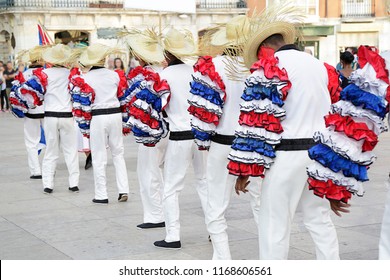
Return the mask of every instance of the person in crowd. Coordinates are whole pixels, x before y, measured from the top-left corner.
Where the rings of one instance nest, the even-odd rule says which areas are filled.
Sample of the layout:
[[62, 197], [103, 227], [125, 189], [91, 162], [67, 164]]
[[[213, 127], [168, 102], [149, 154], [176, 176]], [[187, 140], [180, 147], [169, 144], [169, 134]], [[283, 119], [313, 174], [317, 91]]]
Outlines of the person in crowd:
[[121, 58], [115, 58], [114, 61], [114, 70], [120, 70], [125, 71], [124, 63], [123, 62]]
[[6, 104], [6, 111], [9, 111], [10, 108], [9, 103], [9, 97], [12, 86], [12, 82], [13, 82], [17, 71], [13, 68], [13, 65], [11, 61], [8, 61], [5, 69], [3, 72], [3, 76], [6, 82], [6, 96], [5, 100]]
[[[94, 176], [95, 188], [95, 196], [92, 200], [93, 203], [105, 204], [109, 203], [107, 188], [106, 170], [107, 162], [107, 153], [106, 146], [110, 148], [111, 153], [115, 170], [117, 186], [119, 195], [117, 201], [124, 202], [128, 200], [129, 186], [126, 165], [124, 158], [123, 133], [128, 133], [123, 128], [121, 110], [121, 99], [124, 95], [127, 88], [127, 82], [123, 71], [120, 70], [114, 71], [104, 68], [105, 59], [111, 54], [115, 53], [116, 50], [101, 44], [95, 44], [88, 47], [81, 53], [78, 61], [80, 66], [90, 68], [88, 72], [81, 75], [78, 69], [73, 69], [71, 73], [69, 85], [73, 101], [81, 103], [80, 109], [82, 113], [77, 112], [76, 116], [83, 133], [90, 136], [90, 143]], [[83, 124], [85, 124], [85, 120], [90, 120], [90, 127], [86, 128]]]
[[[357, 48], [355, 47], [347, 47], [345, 50], [345, 52], [348, 52], [352, 54], [354, 58], [354, 59], [351, 65], [352, 69], [355, 70], [360, 68], [360, 66], [358, 62]], [[342, 69], [342, 65], [341, 60], [336, 66], [336, 70], [339, 71]]]
[[0, 65], [0, 96], [1, 108], [1, 112], [5, 112], [6, 108], [9, 106], [6, 92], [6, 81], [4, 77], [4, 65]]
[[296, 31], [293, 24], [280, 19], [286, 18], [280, 9], [269, 9], [254, 21], [252, 31], [244, 45], [244, 62], [252, 74], [246, 79], [246, 87], [243, 91], [239, 124], [229, 157], [228, 167], [230, 174], [238, 176], [236, 183], [236, 192], [246, 191], [249, 177], [263, 177], [258, 226], [260, 259], [287, 259], [292, 221], [299, 203], [303, 209], [304, 223], [315, 243], [317, 259], [339, 259], [339, 249], [336, 231], [330, 217], [330, 207], [327, 202], [313, 195], [307, 187], [306, 167], [311, 162], [306, 151], [315, 144], [312, 138], [315, 131], [324, 127], [323, 118], [329, 110], [331, 102], [328, 86], [327, 68], [314, 57], [298, 49], [294, 44]]
[[198, 150], [193, 140], [194, 137], [191, 131], [190, 119], [190, 115], [187, 109], [187, 101], [190, 97], [189, 84], [192, 80], [193, 68], [183, 62], [183, 58], [195, 55], [196, 47], [192, 35], [190, 31], [181, 31], [172, 28], [165, 35], [163, 41], [163, 45], [168, 66], [160, 73], [161, 78], [167, 81], [170, 89], [170, 95], [166, 95], [163, 99], [162, 106], [167, 115], [170, 133], [166, 152], [164, 168], [164, 189], [163, 204], [165, 216], [166, 235], [165, 239], [154, 242], [155, 247], [175, 249], [181, 248], [180, 233], [180, 216], [179, 197], [181, 192], [185, 185], [184, 180], [187, 170], [192, 161], [195, 175], [195, 185], [199, 195], [203, 211], [206, 211], [207, 197], [206, 167], [207, 153]]
[[114, 59], [110, 57], [107, 59], [107, 68], [111, 70], [114, 70], [115, 68], [115, 66]]
[[354, 71], [352, 67], [352, 64], [354, 60], [354, 56], [350, 52], [346, 51], [342, 53], [341, 52], [340, 57], [341, 69], [338, 71], [339, 73], [340, 84], [341, 88], [344, 88], [349, 85], [349, 78], [352, 72]]

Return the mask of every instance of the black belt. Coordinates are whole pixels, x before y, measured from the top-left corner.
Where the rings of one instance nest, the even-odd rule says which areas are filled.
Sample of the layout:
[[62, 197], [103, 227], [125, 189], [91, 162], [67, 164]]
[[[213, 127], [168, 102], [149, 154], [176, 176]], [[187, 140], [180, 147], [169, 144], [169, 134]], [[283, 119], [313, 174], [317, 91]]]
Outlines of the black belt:
[[116, 107], [118, 108], [113, 108], [97, 109], [93, 109], [92, 112], [92, 116], [103, 115], [113, 114], [117, 113], [121, 113], [121, 111], [120, 107]]
[[282, 139], [280, 144], [276, 145], [275, 148], [276, 151], [295, 151], [308, 150], [313, 146], [315, 145], [315, 141], [311, 138], [303, 138], [299, 139]]
[[192, 140], [194, 139], [194, 135], [193, 135], [192, 131], [171, 131], [169, 136], [169, 140], [177, 141], [186, 140]]
[[235, 138], [235, 136], [230, 135], [226, 135], [216, 134], [212, 136], [211, 137], [211, 141], [212, 141], [219, 144], [226, 145], [232, 145]]
[[35, 114], [25, 113], [25, 117], [32, 119], [40, 119], [44, 118], [44, 113]]
[[44, 116], [47, 117], [65, 118], [72, 118], [73, 116], [72, 112], [59, 112], [45, 111]]

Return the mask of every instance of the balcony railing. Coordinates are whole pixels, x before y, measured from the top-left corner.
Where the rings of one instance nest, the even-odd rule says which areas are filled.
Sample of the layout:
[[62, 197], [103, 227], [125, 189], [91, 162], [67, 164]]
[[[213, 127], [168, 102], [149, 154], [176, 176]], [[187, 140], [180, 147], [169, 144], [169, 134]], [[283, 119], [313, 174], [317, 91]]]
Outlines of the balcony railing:
[[123, 8], [123, 4], [124, 0], [0, 0], [0, 9], [15, 8]]
[[345, 18], [361, 18], [374, 17], [375, 15], [374, 10], [375, 12], [375, 1], [369, 0], [343, 0], [342, 3], [342, 17]]
[[200, 9], [228, 9], [243, 8], [247, 8], [246, 1], [242, 0], [197, 0], [196, 3], [196, 7]]

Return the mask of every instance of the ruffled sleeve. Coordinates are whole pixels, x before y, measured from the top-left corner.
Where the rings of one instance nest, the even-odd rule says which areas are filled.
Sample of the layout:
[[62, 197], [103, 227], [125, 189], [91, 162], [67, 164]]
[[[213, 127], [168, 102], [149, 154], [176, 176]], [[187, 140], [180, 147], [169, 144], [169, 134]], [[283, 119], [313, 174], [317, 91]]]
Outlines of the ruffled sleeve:
[[129, 117], [129, 108], [130, 96], [128, 90], [127, 92], [128, 87], [127, 80], [124, 71], [120, 70], [115, 70], [115, 71], [118, 75], [120, 80], [119, 81], [117, 92], [117, 96], [119, 100], [120, 104], [120, 107], [122, 115], [122, 131], [124, 135], [128, 135], [131, 131], [127, 124]]
[[18, 117], [19, 118], [24, 118], [25, 114], [28, 110], [28, 106], [20, 90], [23, 83], [25, 83], [25, 79], [22, 72], [18, 72], [18, 73], [15, 77], [14, 81], [12, 83], [12, 88], [11, 88], [9, 100], [11, 105], [11, 110], [14, 116]]
[[39, 68], [34, 70], [32, 75], [30, 79], [29, 79], [20, 86], [18, 90], [19, 91], [18, 95], [24, 100], [25, 104], [28, 109], [32, 109], [38, 106], [42, 105], [46, 91], [48, 80], [47, 74], [43, 70], [43, 68]]
[[90, 136], [90, 124], [92, 117], [92, 105], [94, 101], [95, 97], [95, 93], [92, 87], [89, 86], [82, 77], [80, 72], [78, 68], [73, 68], [70, 72], [69, 79], [69, 83], [68, 87], [70, 92], [73, 105], [73, 110], [72, 108], [73, 115], [84, 137], [89, 138]]
[[192, 115], [191, 122], [192, 131], [194, 135], [195, 141], [198, 146], [199, 150], [208, 150], [211, 142], [211, 137], [215, 132], [217, 126], [222, 115], [222, 110], [226, 97], [225, 85], [222, 79], [216, 70], [211, 56], [204, 56], [199, 58], [194, 67], [193, 81], [190, 84], [191, 90], [190, 88], [191, 97], [188, 101], [190, 105], [187, 111]]
[[132, 70], [128, 76], [128, 88], [126, 94], [130, 100], [130, 101], [127, 107], [129, 117], [126, 125], [134, 134], [137, 143], [141, 143], [147, 146], [153, 146], [160, 141], [160, 139], [166, 136], [168, 132], [165, 122], [163, 119], [162, 112], [169, 99], [170, 93], [169, 87], [166, 81], [161, 79], [159, 75], [150, 68], [144, 68], [140, 66]]
[[278, 68], [278, 60], [273, 56], [267, 56], [262, 58], [252, 66], [251, 74], [246, 81], [246, 85], [242, 97], [243, 101], [240, 106], [239, 128], [236, 131], [232, 149], [228, 157], [229, 159], [228, 168], [230, 174], [240, 176], [259, 176], [264, 177], [264, 173], [266, 169], [270, 168], [276, 155], [275, 153], [274, 146], [280, 143], [283, 130], [282, 121], [286, 114], [283, 106], [291, 86], [286, 70]]
[[339, 75], [334, 67], [326, 63], [324, 63], [325, 66], [327, 71], [328, 77], [328, 88], [330, 95], [332, 104], [337, 102], [338, 101], [339, 101], [341, 89], [340, 84]]
[[389, 87], [388, 73], [384, 61], [371, 47], [361, 46], [358, 51], [360, 68], [350, 75], [351, 84], [340, 92], [340, 100], [332, 105], [330, 114], [325, 117], [326, 131], [317, 132], [313, 139], [318, 143], [309, 150], [309, 156], [315, 162], [307, 168], [309, 188], [318, 196], [346, 202], [351, 198], [352, 194], [364, 195], [363, 182], [369, 180], [367, 170], [376, 158], [372, 151], [377, 144], [379, 134], [387, 130], [384, 120], [388, 106], [387, 98]]

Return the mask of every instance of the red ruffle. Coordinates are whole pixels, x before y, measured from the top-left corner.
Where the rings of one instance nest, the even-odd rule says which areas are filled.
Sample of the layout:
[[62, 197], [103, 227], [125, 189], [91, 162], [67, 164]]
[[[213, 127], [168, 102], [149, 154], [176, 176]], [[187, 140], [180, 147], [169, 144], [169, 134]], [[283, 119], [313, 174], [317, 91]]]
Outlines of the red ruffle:
[[252, 164], [240, 163], [232, 161], [229, 161], [227, 168], [228, 168], [230, 174], [237, 176], [241, 176], [239, 175], [245, 176], [260, 177], [264, 177], [264, 166], [256, 164]]
[[137, 66], [137, 67], [133, 69], [129, 72], [127, 77], [128, 79], [132, 79], [138, 75], [140, 74], [144, 76], [146, 75], [146, 71], [148, 71], [141, 66]]
[[219, 116], [203, 108], [193, 106], [192, 104], [188, 109], [188, 112], [200, 120], [207, 123], [213, 123], [214, 125], [218, 125], [219, 121]]
[[372, 151], [378, 142], [378, 138], [376, 134], [368, 128], [368, 126], [364, 123], [357, 123], [349, 116], [342, 116], [338, 114], [330, 114], [325, 117], [325, 123], [327, 127], [334, 126], [336, 131], [340, 132], [344, 132], [347, 136], [354, 139], [358, 141], [364, 139], [364, 142], [362, 148], [363, 153], [367, 151]]
[[14, 79], [18, 81], [20, 82], [18, 83], [24, 83], [26, 81], [22, 72], [19, 71], [17, 75], [16, 75]]
[[256, 113], [253, 111], [249, 111], [251, 112], [242, 112], [240, 113], [239, 122], [240, 125], [246, 125], [252, 127], [260, 127], [265, 129], [268, 131], [280, 134], [284, 131], [283, 130], [280, 120], [273, 115], [265, 113]]
[[76, 117], [86, 119], [84, 120], [89, 121], [92, 119], [92, 115], [91, 112], [87, 112], [82, 110], [83, 109], [74, 109], [73, 107], [72, 113], [73, 111], [73, 116]]
[[226, 98], [226, 92], [225, 85], [223, 81], [218, 72], [216, 72], [215, 66], [212, 60], [212, 56], [201, 56], [203, 57], [199, 57], [198, 61], [196, 63], [193, 67], [195, 72], [200, 72], [203, 76], [207, 76], [214, 82], [218, 85], [218, 86], [225, 94], [223, 98], [224, 102]]
[[40, 81], [40, 82], [44, 89], [45, 92], [46, 90], [46, 89], [48, 82], [48, 78], [47, 74], [42, 71], [45, 69], [41, 68], [38, 68], [33, 71], [33, 75], [35, 75]]
[[117, 93], [117, 97], [120, 98], [123, 96], [127, 88], [127, 80], [124, 71], [118, 69], [114, 71], [118, 74], [120, 80], [118, 86]]
[[126, 136], [127, 135], [131, 133], [131, 129], [127, 127], [122, 127], [122, 134]]
[[68, 77], [69, 81], [75, 76], [77, 76], [81, 74], [80, 69], [76, 67], [75, 67], [71, 69], [70, 72], [69, 76]]
[[170, 89], [169, 85], [166, 80], [161, 80], [159, 75], [156, 73], [157, 74], [154, 81], [153, 88], [157, 93], [163, 91], [170, 91]]
[[36, 92], [34, 92], [34, 91], [23, 88], [20, 89], [20, 90], [23, 95], [27, 95], [27, 94], [31, 96], [33, 99], [33, 104], [36, 106], [38, 106], [42, 105], [42, 101], [39, 98]]
[[325, 66], [327, 70], [328, 76], [328, 89], [330, 94], [332, 105], [340, 100], [340, 93], [342, 89], [341, 90], [340, 84], [339, 75], [334, 67], [326, 63], [324, 63]]
[[376, 77], [384, 81], [388, 84], [390, 84], [389, 79], [389, 73], [387, 69], [386, 68], [386, 64], [384, 59], [379, 55], [378, 51], [375, 47], [365, 46], [360, 46], [358, 50], [359, 65], [363, 68], [368, 62], [375, 70], [376, 72]]
[[285, 100], [291, 87], [291, 83], [289, 80], [287, 72], [285, 69], [280, 69], [277, 64], [278, 64], [278, 60], [279, 59], [274, 56], [269, 56], [267, 57], [263, 57], [253, 64], [250, 70], [252, 74], [255, 70], [263, 69], [266, 78], [271, 80], [275, 78], [279, 79], [279, 80], [287, 83], [288, 84], [281, 89], [283, 95], [282, 100]]
[[312, 178], [308, 178], [309, 189], [314, 191], [314, 194], [321, 197], [321, 198], [325, 197], [329, 199], [338, 200], [340, 200], [346, 203], [347, 203], [350, 198], [351, 198], [351, 194], [346, 188], [346, 187], [334, 184], [333, 181], [329, 180], [325, 182], [326, 181], [322, 181]]
[[275, 53], [275, 50], [269, 47], [262, 46], [262, 48], [261, 46], [258, 52], [258, 56], [257, 54], [258, 59], [264, 58], [273, 57]]
[[159, 121], [153, 118], [147, 113], [141, 109], [138, 108], [134, 106], [132, 106], [129, 111], [130, 115], [139, 120], [143, 123], [147, 125], [153, 129], [159, 129], [160, 126]]

